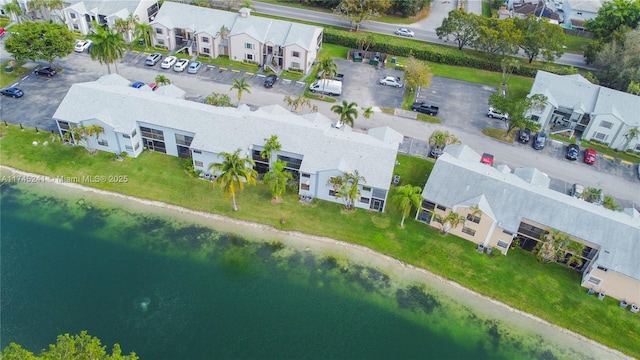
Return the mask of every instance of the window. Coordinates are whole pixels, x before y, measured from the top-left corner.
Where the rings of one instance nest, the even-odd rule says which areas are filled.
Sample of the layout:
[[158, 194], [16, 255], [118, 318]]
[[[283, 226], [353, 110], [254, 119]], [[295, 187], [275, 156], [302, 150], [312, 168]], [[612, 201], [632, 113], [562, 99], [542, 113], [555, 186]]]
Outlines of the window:
[[508, 235], [513, 235], [513, 233], [509, 231], [505, 230], [503, 230], [503, 234], [504, 233]]
[[469, 235], [474, 236], [475, 236], [476, 230], [467, 227], [463, 227], [462, 232]]
[[126, 134], [121, 135], [124, 137], [122, 138], [130, 139], [130, 135]]
[[301, 176], [303, 178], [310, 178], [310, 174], [304, 173], [302, 173]]
[[248, 49], [253, 49], [253, 44], [251, 43], [245, 43], [245, 48]]
[[436, 206], [438, 210], [440, 210], [445, 211], [446, 209], [447, 208], [441, 205], [438, 205]]
[[583, 15], [583, 13], [581, 12], [577, 12], [577, 15]]
[[296, 69], [300, 69], [300, 63], [296, 62], [292, 62], [291, 65], [291, 67]]
[[135, 145], [134, 144], [134, 149], [137, 150], [139, 149], [140, 145], [139, 141], [138, 143], [137, 141]]
[[636, 151], [640, 151], [640, 143], [636, 145], [635, 150]]
[[600, 123], [600, 127], [605, 127], [603, 128], [611, 129], [613, 127], [613, 123], [606, 121], [601, 121]]
[[329, 195], [332, 196], [336, 196], [336, 192], [332, 189], [333, 190], [329, 190]]
[[192, 142], [193, 138], [194, 137], [190, 136], [179, 134], [175, 134], [176, 144], [180, 145], [189, 146], [190, 146], [191, 142]]
[[128, 145], [125, 146], [126, 151], [132, 152], [133, 151], [133, 147]]
[[311, 185], [304, 183], [301, 184], [301, 189], [304, 190], [310, 190], [310, 186]]
[[73, 24], [74, 31], [75, 30], [79, 30], [79, 26], [77, 24]]
[[246, 60], [253, 61], [253, 55], [251, 54], [246, 54]]
[[73, 19], [76, 19], [76, 14], [74, 13], [70, 13], [70, 17]]
[[137, 131], [138, 130], [134, 129], [131, 134], [131, 135], [129, 136], [134, 137], [137, 135]]
[[209, 48], [203, 48], [203, 53], [208, 54], [210, 54], [210, 52]]
[[508, 244], [506, 242], [499, 240], [497, 244], [498, 247], [505, 248], [505, 250], [508, 246]]
[[155, 31], [156, 29], [156, 34], [163, 34], [163, 30], [160, 28], [156, 28]]
[[466, 218], [468, 220], [479, 224], [481, 219], [479, 216], [473, 216], [472, 214], [468, 214]]
[[606, 134], [602, 133], [595, 133], [594, 138], [598, 140], [602, 141], [606, 140], [607, 136]]
[[297, 57], [298, 59], [300, 57], [300, 53], [297, 51], [293, 51], [292, 54], [293, 57]]
[[209, 37], [202, 37], [202, 42], [205, 43], [209, 43]]
[[367, 204], [369, 204], [370, 200], [370, 198], [362, 197], [360, 198], [360, 202]]
[[163, 45], [165, 44], [163, 39], [157, 39], [158, 45]]
[[602, 280], [594, 277], [590, 276], [588, 280], [588, 282], [589, 282], [595, 285], [599, 285], [600, 284]]
[[361, 189], [364, 191], [369, 192], [371, 191], [371, 187], [365, 186]]
[[140, 127], [141, 131], [143, 137], [158, 140], [164, 140], [163, 132], [160, 130], [153, 129], [145, 127]]
[[99, 141], [98, 139], [98, 145], [104, 146], [108, 146], [108, 142], [109, 141], [105, 140], [100, 139]]
[[603, 271], [603, 272], [607, 272], [608, 270], [608, 269], [602, 266], [597, 266], [597, 269]]
[[201, 161], [196, 160], [194, 163], [194, 165], [199, 167], [203, 167], [203, 162]]
[[58, 126], [59, 124], [60, 129], [65, 130], [69, 130], [70, 128], [69, 123], [67, 122], [62, 121], [58, 121]]
[[200, 154], [201, 154], [201, 151], [199, 150], [195, 150], [194, 148], [193, 153]]

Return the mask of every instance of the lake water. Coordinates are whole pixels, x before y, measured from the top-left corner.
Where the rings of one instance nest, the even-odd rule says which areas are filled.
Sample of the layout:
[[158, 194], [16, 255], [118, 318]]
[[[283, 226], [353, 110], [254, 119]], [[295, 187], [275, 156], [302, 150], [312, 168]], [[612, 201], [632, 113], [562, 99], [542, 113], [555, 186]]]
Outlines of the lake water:
[[75, 193], [62, 196], [45, 189], [6, 184], [1, 187], [1, 347], [15, 341], [34, 353], [54, 342], [57, 334], [87, 331], [109, 348], [118, 342], [125, 352], [135, 351], [142, 359], [406, 359], [417, 358], [444, 359], [525, 359], [586, 358], [575, 350], [555, 345], [539, 334], [511, 327], [501, 321], [480, 315], [423, 284], [394, 278], [382, 270], [339, 255], [318, 254], [271, 239], [248, 239], [214, 230], [201, 224], [124, 207]]

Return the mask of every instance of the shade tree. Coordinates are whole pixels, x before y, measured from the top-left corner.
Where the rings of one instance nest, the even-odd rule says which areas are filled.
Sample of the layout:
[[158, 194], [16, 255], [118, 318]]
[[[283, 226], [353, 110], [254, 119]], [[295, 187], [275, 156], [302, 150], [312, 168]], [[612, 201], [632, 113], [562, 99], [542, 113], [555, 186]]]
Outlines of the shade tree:
[[72, 53], [74, 49], [75, 40], [73, 35], [65, 25], [46, 22], [25, 22], [25, 23], [14, 25], [11, 29], [12, 35], [4, 40], [4, 44], [6, 51], [12, 54], [15, 60], [46, 60], [52, 67], [54, 59], [65, 57]]
[[456, 9], [449, 12], [448, 17], [444, 19], [441, 25], [435, 29], [439, 39], [445, 39], [446, 42], [452, 37], [454, 42], [456, 42], [458, 49], [462, 49], [464, 46], [472, 44], [475, 40], [477, 35], [477, 30], [481, 20], [479, 16], [473, 13], [469, 13], [460, 9]]
[[530, 63], [540, 55], [545, 60], [551, 62], [562, 55], [564, 52], [563, 48], [565, 44], [565, 36], [561, 27], [551, 23], [545, 18], [539, 18], [531, 15], [523, 19], [519, 18], [514, 18], [515, 29], [521, 33], [522, 35], [518, 45], [526, 55]]
[[385, 13], [391, 7], [391, 0], [342, 0], [334, 10], [334, 12], [350, 22], [350, 25], [353, 30], [358, 30], [363, 22], [377, 17]]

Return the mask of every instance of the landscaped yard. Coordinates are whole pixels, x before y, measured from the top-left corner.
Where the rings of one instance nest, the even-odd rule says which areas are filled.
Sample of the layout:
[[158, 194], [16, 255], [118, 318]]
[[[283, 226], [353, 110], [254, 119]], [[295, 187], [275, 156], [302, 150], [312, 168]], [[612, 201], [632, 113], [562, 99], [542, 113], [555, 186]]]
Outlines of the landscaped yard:
[[[95, 183], [91, 186], [139, 197], [153, 199], [197, 210], [211, 212], [235, 218], [262, 223], [278, 228], [325, 236], [363, 245], [410, 264], [424, 268], [488, 296], [567, 328], [635, 357], [640, 357], [640, 316], [620, 309], [614, 299], [608, 298], [600, 302], [580, 286], [580, 274], [559, 264], [541, 264], [529, 253], [519, 249], [511, 250], [508, 256], [489, 256], [477, 252], [475, 244], [451, 235], [442, 235], [435, 229], [411, 219], [406, 220], [404, 230], [399, 227], [400, 213], [388, 204], [386, 214], [361, 210], [345, 212], [343, 205], [320, 201], [312, 205], [298, 202], [296, 194], [288, 193], [283, 203], [273, 204], [267, 187], [262, 184], [247, 187], [238, 197], [240, 211], [232, 212], [230, 200], [224, 197], [219, 187], [212, 187], [210, 182], [191, 177], [181, 166], [185, 160], [152, 152], [145, 152], [137, 158], [114, 162], [112, 154], [100, 153], [90, 157], [83, 148], [64, 146], [59, 143], [33, 146], [32, 141], [51, 141], [51, 134], [37, 133], [32, 129], [21, 130], [16, 126], [1, 126], [0, 153], [2, 164], [31, 172], [56, 176], [66, 176], [127, 175], [127, 183]], [[401, 176], [401, 185], [410, 184], [422, 187], [433, 166], [433, 162], [399, 154], [395, 173]]]

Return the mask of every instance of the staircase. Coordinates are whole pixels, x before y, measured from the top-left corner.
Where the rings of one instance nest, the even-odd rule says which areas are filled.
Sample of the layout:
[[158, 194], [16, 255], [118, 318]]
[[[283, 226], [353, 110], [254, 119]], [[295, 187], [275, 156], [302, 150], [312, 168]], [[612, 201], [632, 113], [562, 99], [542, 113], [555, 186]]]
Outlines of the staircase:
[[268, 69], [277, 74], [278, 75], [280, 74], [281, 70], [275, 61], [273, 57], [273, 54], [269, 53], [271, 54], [268, 54], [267, 58], [264, 64], [264, 70]]
[[191, 39], [177, 46], [167, 55], [170, 56], [176, 53], [178, 53], [192, 46], [193, 41]]

